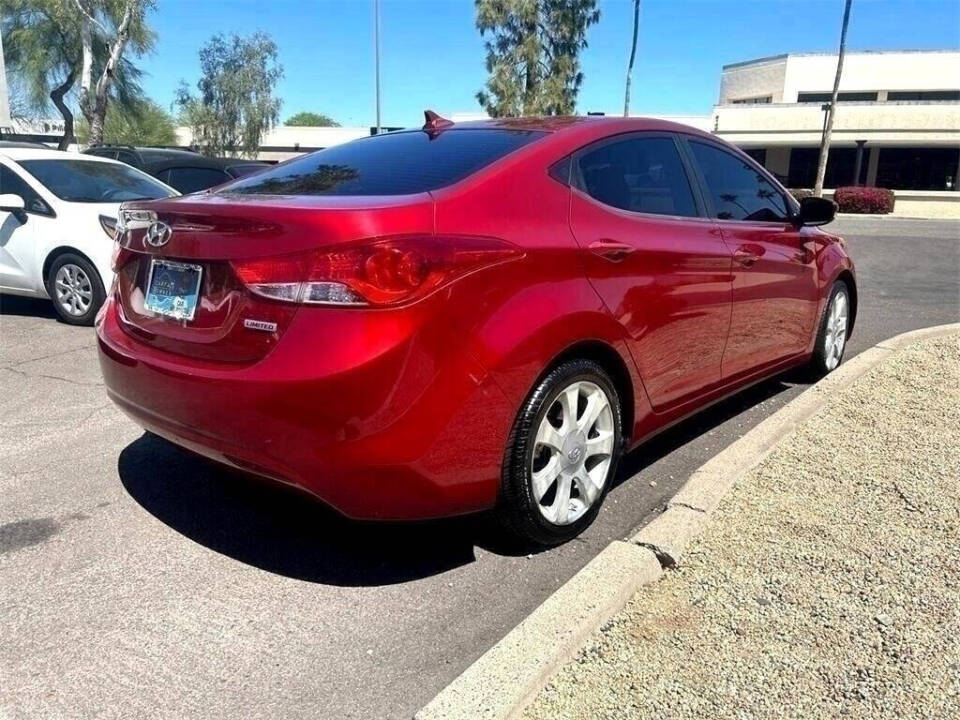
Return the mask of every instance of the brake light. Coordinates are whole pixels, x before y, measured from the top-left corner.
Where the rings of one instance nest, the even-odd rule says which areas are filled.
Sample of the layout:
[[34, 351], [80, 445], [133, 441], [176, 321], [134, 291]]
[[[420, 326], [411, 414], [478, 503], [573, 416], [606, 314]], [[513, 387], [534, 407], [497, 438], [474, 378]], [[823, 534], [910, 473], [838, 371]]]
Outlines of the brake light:
[[510, 243], [495, 238], [405, 236], [396, 238], [332, 247], [301, 254], [233, 262], [234, 271], [242, 283], [253, 293], [279, 301], [297, 303], [366, 306], [387, 306], [413, 301], [465, 274], [521, 256], [523, 251]]

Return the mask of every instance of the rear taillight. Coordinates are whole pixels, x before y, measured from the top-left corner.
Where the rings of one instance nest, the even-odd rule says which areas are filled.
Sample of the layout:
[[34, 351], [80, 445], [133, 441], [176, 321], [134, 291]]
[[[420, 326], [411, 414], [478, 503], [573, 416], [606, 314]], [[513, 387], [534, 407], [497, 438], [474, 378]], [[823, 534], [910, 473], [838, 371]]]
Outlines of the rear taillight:
[[457, 236], [449, 237], [404, 236], [396, 238], [344, 245], [293, 255], [232, 262], [236, 275], [250, 291], [259, 295], [284, 302], [339, 305], [386, 306], [413, 301], [465, 274], [521, 256], [522, 252], [517, 246], [499, 239]]

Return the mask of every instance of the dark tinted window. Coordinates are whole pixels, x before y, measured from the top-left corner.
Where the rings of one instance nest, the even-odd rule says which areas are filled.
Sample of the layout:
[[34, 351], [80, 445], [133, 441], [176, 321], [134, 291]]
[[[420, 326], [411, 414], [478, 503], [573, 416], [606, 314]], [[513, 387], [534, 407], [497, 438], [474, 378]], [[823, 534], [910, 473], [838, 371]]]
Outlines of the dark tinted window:
[[184, 194], [201, 191], [226, 182], [231, 179], [224, 171], [213, 168], [177, 167], [169, 170], [167, 183]]
[[27, 183], [8, 167], [0, 164], [0, 194], [12, 194], [20, 196], [23, 200], [26, 211], [41, 214], [50, 214], [52, 211], [44, 200]]
[[20, 165], [55, 195], [64, 200], [75, 202], [120, 202], [128, 200], [165, 198], [170, 196], [170, 190], [149, 176], [125, 164], [90, 160], [41, 159], [20, 161]]
[[449, 130], [431, 135], [422, 131], [406, 131], [370, 137], [325, 149], [283, 164], [235, 183], [223, 191], [230, 193], [308, 195], [392, 195], [424, 192], [450, 185], [543, 135], [539, 132], [495, 129]]
[[704, 177], [715, 211], [715, 217], [726, 220], [742, 220], [771, 222], [786, 221], [788, 216], [783, 195], [767, 178], [746, 161], [712, 145], [691, 141], [690, 146]]
[[128, 164], [137, 168], [139, 165], [137, 158], [135, 154], [129, 151], [122, 150], [118, 152], [116, 158], [120, 161]]
[[933, 91], [889, 91], [887, 97], [889, 101], [941, 101], [960, 100], [960, 90], [937, 90]]
[[693, 194], [673, 138], [667, 137], [633, 138], [603, 145], [582, 155], [578, 162], [583, 188], [589, 195], [604, 204], [629, 211], [688, 217], [697, 215]]
[[261, 164], [244, 164], [240, 165], [235, 165], [227, 167], [227, 171], [232, 177], [237, 178], [245, 177], [265, 169], [270, 166]]
[[[840, 92], [838, 95], [838, 101], [876, 101], [878, 98], [878, 92]], [[832, 96], [832, 92], [800, 92], [797, 101], [798, 103], [817, 102], [825, 103], [831, 101]]]

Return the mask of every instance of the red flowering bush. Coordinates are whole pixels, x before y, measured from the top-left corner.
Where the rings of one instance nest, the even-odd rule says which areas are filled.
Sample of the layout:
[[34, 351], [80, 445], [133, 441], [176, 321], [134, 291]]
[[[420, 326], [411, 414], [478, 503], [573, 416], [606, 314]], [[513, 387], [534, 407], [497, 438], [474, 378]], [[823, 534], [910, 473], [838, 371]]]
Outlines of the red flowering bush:
[[842, 213], [873, 214], [890, 214], [894, 208], [894, 191], [885, 188], [863, 187], [838, 187], [834, 194], [834, 200], [838, 207], [838, 211]]

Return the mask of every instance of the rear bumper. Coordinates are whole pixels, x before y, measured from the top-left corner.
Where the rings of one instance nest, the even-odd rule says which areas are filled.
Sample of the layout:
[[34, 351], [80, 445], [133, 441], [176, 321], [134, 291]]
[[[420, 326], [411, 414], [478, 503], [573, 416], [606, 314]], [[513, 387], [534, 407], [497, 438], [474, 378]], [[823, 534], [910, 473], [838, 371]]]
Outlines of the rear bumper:
[[[322, 323], [322, 308], [302, 310], [271, 353], [255, 364], [238, 367], [193, 360], [151, 348], [130, 337], [118, 324], [117, 309], [110, 299], [99, 316], [97, 326], [100, 363], [109, 397], [141, 426], [188, 449], [226, 464], [304, 488], [349, 517], [368, 519], [416, 519], [468, 513], [488, 508], [496, 501], [503, 452], [514, 411], [491, 377], [448, 331], [425, 325], [415, 318], [383, 313], [363, 330], [377, 341], [333, 343]], [[378, 335], [377, 322], [390, 323]]]

